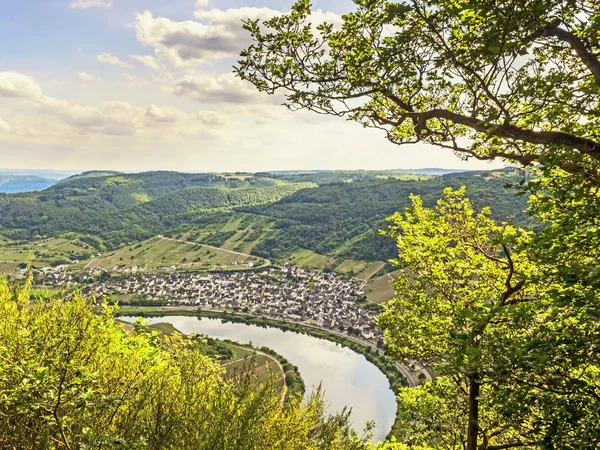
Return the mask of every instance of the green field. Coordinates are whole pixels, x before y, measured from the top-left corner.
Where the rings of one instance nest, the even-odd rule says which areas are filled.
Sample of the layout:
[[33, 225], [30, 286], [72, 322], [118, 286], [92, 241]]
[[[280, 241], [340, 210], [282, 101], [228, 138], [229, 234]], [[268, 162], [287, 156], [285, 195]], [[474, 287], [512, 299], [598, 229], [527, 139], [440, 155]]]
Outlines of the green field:
[[287, 261], [288, 262], [295, 265], [302, 266], [310, 267], [312, 268], [323, 269], [335, 260], [334, 258], [321, 255], [309, 250], [304, 249], [293, 253]]
[[108, 270], [118, 266], [132, 267], [137, 266], [145, 270], [154, 270], [160, 268], [174, 268], [178, 270], [211, 270], [218, 268], [226, 270], [247, 268], [250, 262], [255, 267], [264, 264], [264, 259], [213, 248], [190, 242], [183, 242], [161, 237], [155, 238], [108, 253], [96, 258], [87, 265], [88, 268], [100, 268]]
[[63, 291], [59, 289], [53, 288], [48, 288], [41, 286], [43, 287], [38, 287], [30, 289], [30, 297], [40, 299], [48, 299], [56, 296], [62, 293]]
[[77, 261], [88, 259], [92, 253], [92, 249], [86, 244], [80, 241], [75, 237], [70, 238], [52, 238], [41, 240], [37, 240], [25, 243], [21, 243], [6, 241], [0, 241], [0, 273], [8, 273], [16, 269], [19, 265], [27, 262], [31, 255], [33, 267], [37, 268], [60, 265], [61, 264], [72, 264]]
[[334, 269], [337, 273], [349, 273], [353, 276], [359, 273], [365, 269], [368, 263], [363, 261], [349, 260], [345, 260]]
[[217, 224], [200, 229], [185, 233], [189, 240], [211, 245], [215, 245], [224, 249], [249, 254], [260, 242], [266, 238], [277, 222], [274, 220], [259, 216], [244, 214], [235, 214], [232, 218], [223, 224]]
[[169, 336], [175, 333], [180, 333], [172, 324], [168, 323], [157, 323], [149, 326], [149, 328], [154, 329], [152, 330], [158, 331], [164, 336]]
[[375, 303], [380, 303], [389, 300], [394, 297], [395, 293], [392, 282], [398, 274], [398, 272], [392, 272], [392, 273], [384, 275], [376, 279], [370, 281], [365, 288], [365, 292], [368, 301]]
[[365, 281], [369, 280], [378, 272], [385, 266], [385, 262], [377, 261], [367, 265], [360, 273], [356, 275], [356, 278]]

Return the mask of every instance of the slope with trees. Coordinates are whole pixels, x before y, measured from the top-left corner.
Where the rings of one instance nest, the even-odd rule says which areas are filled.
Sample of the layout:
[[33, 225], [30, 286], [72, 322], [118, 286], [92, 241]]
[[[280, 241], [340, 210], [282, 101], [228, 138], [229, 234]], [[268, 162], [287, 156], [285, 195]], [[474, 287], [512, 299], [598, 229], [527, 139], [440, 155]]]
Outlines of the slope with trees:
[[404, 217], [394, 216], [392, 234], [398, 241], [400, 277], [396, 294], [381, 319], [391, 348], [400, 357], [422, 358], [443, 376], [417, 390], [401, 391], [399, 401], [405, 410], [405, 428], [398, 437], [409, 446], [427, 445], [449, 449], [581, 449], [598, 448], [600, 383], [600, 269], [600, 4], [591, 0], [422, 1], [356, 0], [357, 9], [342, 17], [342, 25], [311, 24], [309, 1], [300, 0], [289, 13], [267, 21], [247, 20], [244, 27], [254, 39], [236, 68], [237, 74], [268, 94], [284, 93], [287, 107], [347, 118], [383, 131], [392, 144], [425, 143], [444, 148], [466, 159], [491, 160], [497, 158], [533, 168], [534, 176], [521, 182], [521, 194], [530, 194], [529, 214], [545, 224], [533, 233], [523, 233], [474, 213], [469, 204], [445, 198], [436, 210], [425, 210], [418, 199]]
[[378, 230], [385, 228], [385, 218], [397, 211], [404, 209], [410, 202], [410, 194], [422, 195], [426, 204], [433, 205], [445, 187], [458, 188], [465, 183], [473, 197], [477, 198], [477, 207], [491, 205], [496, 218], [503, 220], [511, 219], [524, 225], [533, 226], [534, 222], [523, 213], [526, 208], [526, 197], [515, 198], [516, 191], [506, 188], [507, 184], [519, 182], [518, 174], [511, 172], [482, 172], [440, 177], [421, 182], [393, 180], [357, 182], [325, 185], [315, 189], [300, 191], [275, 203], [252, 207], [238, 208], [238, 211], [269, 217], [277, 220], [277, 226], [254, 248], [254, 255], [276, 259], [285, 259], [300, 249], [308, 249], [322, 255], [331, 255], [338, 258], [373, 261], [387, 261], [395, 256], [396, 250], [393, 240], [380, 236]]
[[367, 444], [349, 429], [348, 414], [327, 416], [322, 398], [318, 392], [303, 405], [293, 398], [284, 404], [275, 379], [258, 383], [252, 375], [225, 376], [217, 361], [205, 355], [203, 342], [176, 336], [163, 339], [137, 326], [135, 334], [128, 334], [114, 319], [112, 309], [103, 304], [97, 312], [92, 304], [79, 297], [69, 300], [54, 299], [30, 303], [28, 286], [12, 289], [0, 279], [0, 390], [2, 397], [0, 404], [0, 447], [7, 448], [52, 449], [97, 448], [208, 449], [367, 449]]

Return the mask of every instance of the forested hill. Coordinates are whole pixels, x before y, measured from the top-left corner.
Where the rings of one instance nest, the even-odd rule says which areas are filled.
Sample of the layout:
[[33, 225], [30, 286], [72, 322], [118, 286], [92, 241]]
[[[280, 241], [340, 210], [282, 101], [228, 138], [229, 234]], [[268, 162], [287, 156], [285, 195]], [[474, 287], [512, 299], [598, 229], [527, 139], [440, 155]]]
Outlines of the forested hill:
[[467, 195], [478, 209], [490, 205], [494, 217], [499, 220], [509, 220], [517, 225], [531, 226], [529, 217], [525, 215], [527, 198], [515, 196], [516, 190], [507, 188], [507, 184], [516, 183], [520, 178], [520, 174], [504, 171], [451, 174], [422, 181], [384, 180], [321, 185], [318, 189], [302, 190], [273, 204], [239, 208], [238, 211], [269, 217], [278, 220], [277, 228], [254, 249], [254, 253], [259, 256], [275, 258], [284, 258], [301, 248], [308, 249], [320, 254], [360, 260], [386, 260], [396, 256], [396, 248], [393, 240], [380, 236], [377, 231], [386, 227], [385, 219], [397, 211], [403, 211], [410, 203], [410, 194], [421, 195], [426, 206], [433, 206], [446, 187], [459, 188], [464, 185], [467, 189]]
[[259, 256], [281, 260], [305, 250], [335, 258], [369, 261], [385, 261], [395, 256], [396, 251], [393, 240], [381, 237], [377, 231], [386, 227], [385, 218], [409, 206], [411, 193], [421, 195], [426, 205], [431, 206], [440, 197], [444, 188], [466, 186], [468, 195], [477, 207], [490, 206], [496, 219], [511, 219], [518, 224], [526, 224], [526, 199], [515, 195], [514, 191], [505, 187], [507, 183], [519, 181], [521, 175], [505, 171], [452, 174], [436, 177], [412, 177], [398, 179], [395, 175], [360, 173], [360, 179], [350, 178], [347, 172], [329, 172], [323, 184], [307, 183], [306, 175], [280, 177], [266, 174], [246, 175], [187, 174], [168, 172], [155, 172], [136, 174], [111, 174], [93, 173], [65, 180], [42, 192], [0, 196], [0, 234], [12, 239], [30, 240], [42, 236], [55, 236], [70, 232], [87, 235], [90, 243], [99, 243], [105, 248], [114, 248], [125, 243], [144, 240], [160, 234], [181, 235], [205, 244], [220, 246], [227, 240]]
[[250, 205], [276, 201], [300, 189], [317, 186], [309, 183], [292, 183], [261, 177], [248, 177], [232, 178], [211, 174], [188, 174], [169, 172], [150, 172], [139, 174], [110, 174], [106, 176], [81, 176], [65, 180], [43, 191], [12, 195], [0, 195], [0, 234], [16, 239], [29, 239], [39, 236], [54, 235], [70, 231], [102, 236], [111, 246], [127, 241], [147, 238], [164, 231], [175, 221], [172, 215], [244, 205]]

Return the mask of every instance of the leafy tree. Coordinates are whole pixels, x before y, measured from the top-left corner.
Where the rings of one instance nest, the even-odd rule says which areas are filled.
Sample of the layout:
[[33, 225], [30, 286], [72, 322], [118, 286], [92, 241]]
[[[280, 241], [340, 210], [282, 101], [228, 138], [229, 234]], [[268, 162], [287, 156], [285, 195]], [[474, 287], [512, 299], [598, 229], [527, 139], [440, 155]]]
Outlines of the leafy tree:
[[[288, 107], [345, 117], [385, 131], [389, 140], [397, 144], [424, 142], [452, 150], [464, 158], [493, 159], [498, 157], [524, 165], [541, 164], [532, 181], [522, 184], [523, 191], [531, 194], [530, 213], [547, 225], [537, 234], [521, 240], [515, 252], [513, 236], [503, 235], [511, 229], [483, 221], [462, 238], [467, 242], [491, 234], [496, 262], [475, 259], [474, 250], [454, 243], [449, 249], [440, 244], [450, 236], [446, 224], [467, 208], [427, 213], [417, 201], [408, 219], [394, 218], [392, 235], [399, 239], [400, 261], [407, 269], [397, 285], [399, 297], [391, 302], [381, 322], [398, 356], [426, 360], [444, 375], [458, 377], [457, 386], [467, 379], [470, 417], [465, 435], [451, 442], [463, 442], [475, 449], [474, 429], [479, 433], [484, 449], [514, 445], [550, 448], [587, 448], [600, 446], [598, 428], [600, 321], [600, 267], [600, 114], [600, 2], [585, 0], [513, 0], [501, 1], [409, 0], [404, 3], [380, 0], [356, 0], [357, 10], [342, 17], [342, 26], [311, 24], [309, 1], [297, 1], [289, 14], [261, 23], [253, 21], [244, 22], [255, 43], [243, 52], [236, 73], [266, 93], [284, 92]], [[432, 440], [439, 444], [454, 423], [430, 422], [426, 414], [415, 415], [412, 424], [429, 424], [428, 432], [438, 433]], [[482, 423], [475, 426], [474, 410], [478, 407], [506, 430], [490, 433], [499, 444], [491, 443]], [[403, 392], [399, 402], [410, 402], [410, 395], [447, 396], [446, 391]], [[502, 277], [521, 264], [504, 291], [500, 291]], [[504, 292], [510, 299], [523, 295], [523, 301], [502, 305]], [[422, 235], [403, 234], [405, 229], [425, 231]], [[402, 243], [412, 240], [422, 254]], [[447, 292], [460, 294], [445, 302]], [[432, 216], [443, 225], [433, 224]]]
[[[442, 378], [413, 390], [401, 389], [398, 399], [405, 426], [396, 434], [407, 443], [437, 445], [447, 448], [489, 449], [500, 448], [589, 448], [598, 445], [599, 427], [598, 393], [600, 389], [600, 361], [595, 349], [600, 347], [600, 326], [598, 322], [598, 273], [581, 272], [575, 267], [558, 268], [565, 262], [584, 264], [597, 270], [597, 249], [591, 251], [590, 259], [581, 256], [576, 246], [569, 253], [560, 248], [544, 260], [536, 255], [536, 249], [544, 253], [547, 236], [521, 232], [506, 224], [497, 225], [490, 217], [488, 209], [476, 214], [462, 191], [448, 189], [434, 209], [425, 209], [417, 196], [404, 216], [398, 214], [392, 217], [389, 234], [396, 238], [400, 255], [396, 263], [401, 272], [396, 283], [397, 297], [389, 302], [379, 320], [392, 353], [401, 358], [424, 362]], [[578, 236], [580, 230], [568, 235], [559, 220], [562, 210], [545, 209], [556, 220], [549, 230], [551, 236], [559, 228], [563, 237]], [[534, 201], [547, 206], [552, 201], [545, 197]], [[595, 235], [598, 229], [588, 228]]]
[[584, 177], [570, 176], [558, 170], [549, 168], [526, 188], [532, 193], [529, 210], [548, 225], [529, 240], [523, 248], [537, 266], [536, 274], [527, 282], [542, 288], [544, 297], [535, 314], [516, 316], [512, 326], [511, 340], [497, 349], [509, 348], [515, 354], [522, 355], [522, 364], [498, 368], [498, 372], [515, 385], [510, 398], [505, 398], [504, 415], [511, 415], [513, 401], [544, 428], [543, 444], [544, 448], [594, 448], [600, 446], [600, 351], [600, 208], [600, 192], [594, 181]]
[[570, 173], [583, 173], [599, 182], [600, 148], [600, 58], [600, 3], [592, 0], [409, 0], [402, 2], [383, 0], [354, 0], [356, 10], [343, 16], [341, 25], [310, 23], [310, 0], [299, 0], [289, 13], [261, 23], [257, 20], [247, 20], [244, 25], [254, 41], [244, 52], [236, 69], [237, 75], [269, 94], [284, 93], [290, 109], [306, 109], [320, 113], [349, 118], [367, 126], [384, 130], [391, 142], [398, 144], [423, 142], [450, 149], [465, 158], [492, 159], [500, 157], [527, 165], [536, 162], [559, 167]]
[[[450, 423], [425, 430], [436, 437], [428, 442], [447, 441], [451, 435], [454, 443], [446, 448], [456, 448], [464, 443], [469, 450], [499, 442], [509, 448], [523, 445], [522, 440], [511, 440], [517, 424], [510, 421], [492, 425], [483, 415], [490, 415], [490, 408], [481, 401], [489, 396], [487, 385], [495, 379], [493, 360], [497, 341], [503, 338], [503, 324], [514, 308], [526, 300], [531, 294], [524, 284], [532, 269], [525, 258], [513, 250], [522, 233], [507, 224], [498, 225], [491, 219], [489, 208], [476, 215], [469, 200], [464, 198], [464, 189], [456, 191], [448, 188], [434, 209], [425, 209], [419, 197], [413, 196], [413, 206], [407, 210], [404, 216], [397, 214], [389, 219], [391, 223], [389, 234], [396, 239], [400, 257], [395, 263], [401, 271], [396, 283], [397, 297], [389, 302], [379, 320], [392, 353], [400, 359], [422, 361], [440, 374], [456, 382], [452, 395], [445, 393], [444, 398], [459, 403], [458, 394], [461, 390], [466, 404], [459, 406], [469, 413], [465, 417], [456, 415], [467, 424], [463, 431], [452, 431], [453, 427], [461, 428], [460, 424]], [[429, 421], [417, 421], [423, 425]]]
[[197, 342], [177, 335], [163, 340], [138, 325], [135, 334], [128, 334], [113, 318], [113, 309], [104, 305], [99, 311], [78, 295], [73, 300], [53, 299], [29, 303], [28, 287], [12, 290], [5, 280], [0, 280], [0, 447], [36, 449], [224, 449], [361, 449], [367, 447], [349, 428], [347, 414], [327, 417], [322, 397], [317, 391], [304, 405], [293, 399], [282, 405], [280, 388], [275, 378], [260, 385], [253, 376], [240, 376], [233, 379], [225, 378], [217, 362], [200, 351]]

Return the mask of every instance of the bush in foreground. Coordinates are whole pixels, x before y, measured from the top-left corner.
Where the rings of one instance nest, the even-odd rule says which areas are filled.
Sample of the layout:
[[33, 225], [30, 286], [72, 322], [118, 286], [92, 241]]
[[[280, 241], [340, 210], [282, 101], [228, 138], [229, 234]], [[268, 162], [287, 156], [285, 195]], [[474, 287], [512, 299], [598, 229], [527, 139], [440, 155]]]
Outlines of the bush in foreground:
[[5, 280], [0, 280], [0, 448], [55, 449], [293, 449], [364, 449], [368, 447], [349, 427], [347, 414], [325, 417], [325, 405], [319, 392], [303, 404], [292, 401], [283, 405], [275, 382], [259, 384], [244, 377], [229, 381], [223, 378], [221, 369], [216, 361], [198, 351], [191, 341], [179, 336], [163, 340], [150, 333], [127, 334], [114, 320], [113, 309], [105, 305], [98, 312], [86, 299], [29, 301], [28, 286], [12, 289]]

